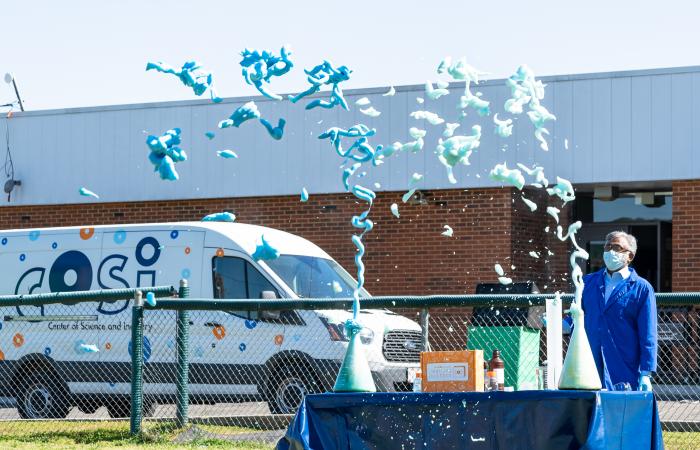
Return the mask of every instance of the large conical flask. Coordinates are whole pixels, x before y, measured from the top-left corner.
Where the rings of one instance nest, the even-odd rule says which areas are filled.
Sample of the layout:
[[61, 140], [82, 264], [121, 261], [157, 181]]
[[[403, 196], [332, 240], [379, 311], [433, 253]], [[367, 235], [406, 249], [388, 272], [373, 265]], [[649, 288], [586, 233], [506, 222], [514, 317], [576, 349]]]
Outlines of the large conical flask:
[[561, 376], [559, 382], [559, 389], [582, 390], [600, 390], [602, 386], [595, 363], [584, 325], [584, 312], [577, 301], [571, 304], [570, 312], [574, 325], [573, 333], [569, 344], [564, 362]]
[[345, 328], [350, 339], [343, 362], [338, 374], [333, 390], [335, 392], [376, 392], [376, 388], [360, 337], [361, 326], [355, 320], [348, 320], [345, 324]]

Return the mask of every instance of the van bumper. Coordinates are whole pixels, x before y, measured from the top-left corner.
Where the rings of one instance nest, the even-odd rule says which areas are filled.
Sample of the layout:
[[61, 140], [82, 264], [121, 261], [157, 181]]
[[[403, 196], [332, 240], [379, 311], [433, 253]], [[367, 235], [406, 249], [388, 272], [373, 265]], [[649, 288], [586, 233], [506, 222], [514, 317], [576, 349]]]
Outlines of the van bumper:
[[[407, 381], [407, 368], [418, 368], [420, 364], [406, 364], [393, 366], [389, 366], [370, 362], [371, 372], [378, 392], [404, 392], [412, 390], [413, 384]], [[341, 361], [331, 360], [315, 360], [315, 373], [322, 386], [323, 391], [332, 391], [334, 385], [341, 366]]]
[[412, 391], [413, 383], [407, 381], [407, 371], [409, 367], [419, 367], [418, 363], [413, 365], [407, 365], [388, 367], [384, 367], [380, 369], [371, 371], [378, 391], [387, 392], [403, 392]]

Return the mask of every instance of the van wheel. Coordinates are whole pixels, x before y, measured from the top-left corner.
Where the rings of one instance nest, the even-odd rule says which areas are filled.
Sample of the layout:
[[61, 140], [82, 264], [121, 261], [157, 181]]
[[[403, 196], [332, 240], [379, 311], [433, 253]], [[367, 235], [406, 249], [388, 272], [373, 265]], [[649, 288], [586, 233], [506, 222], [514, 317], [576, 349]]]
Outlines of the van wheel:
[[42, 371], [36, 371], [29, 374], [27, 378], [23, 381], [19, 394], [16, 399], [18, 412], [21, 417], [27, 419], [49, 419], [66, 418], [70, 408], [69, 393], [56, 376], [48, 372]]
[[313, 375], [301, 365], [292, 365], [290, 366], [280, 367], [275, 374], [268, 391], [268, 404], [272, 414], [294, 414], [301, 404], [303, 399], [307, 394], [319, 392], [320, 390], [318, 384]]
[[102, 404], [92, 401], [87, 401], [79, 404], [78, 407], [80, 411], [86, 414], [93, 414], [98, 410], [101, 405]]
[[130, 417], [131, 413], [131, 409], [130, 400], [127, 398], [109, 398], [105, 403], [105, 407], [106, 407], [111, 418], [126, 418]]
[[[131, 415], [131, 407], [130, 398], [123, 397], [119, 398], [111, 398], [106, 400], [104, 406], [106, 407], [111, 418], [129, 418]], [[155, 412], [156, 404], [150, 401], [143, 401], [143, 409], [142, 413], [143, 417], [148, 417], [153, 416]]]

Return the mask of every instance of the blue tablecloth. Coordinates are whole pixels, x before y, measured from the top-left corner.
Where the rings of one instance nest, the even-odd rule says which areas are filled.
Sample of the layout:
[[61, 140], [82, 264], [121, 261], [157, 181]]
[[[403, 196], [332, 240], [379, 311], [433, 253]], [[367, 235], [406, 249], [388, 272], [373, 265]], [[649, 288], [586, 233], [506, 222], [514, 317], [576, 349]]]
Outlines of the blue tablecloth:
[[662, 433], [655, 398], [651, 393], [637, 392], [536, 391], [486, 393], [419, 393], [323, 394], [306, 396], [286, 434], [277, 444], [278, 450], [297, 449], [478, 449], [499, 450], [628, 449], [663, 449]]

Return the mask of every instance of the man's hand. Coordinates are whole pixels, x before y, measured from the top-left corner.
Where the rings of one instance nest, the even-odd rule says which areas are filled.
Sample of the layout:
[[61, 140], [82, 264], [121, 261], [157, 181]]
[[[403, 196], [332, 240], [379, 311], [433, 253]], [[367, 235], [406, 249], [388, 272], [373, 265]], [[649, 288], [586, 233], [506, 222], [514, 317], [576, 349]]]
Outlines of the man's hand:
[[[571, 334], [571, 333], [573, 329], [573, 323], [570, 316], [568, 314], [566, 317], [562, 319], [562, 334], [566, 335]], [[547, 325], [546, 314], [541, 315], [542, 326], [547, 329]]]
[[651, 392], [652, 391], [652, 387], [650, 373], [649, 371], [642, 371], [640, 372], [639, 383], [639, 391], [647, 391]]

